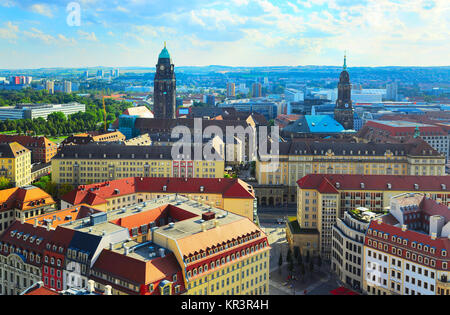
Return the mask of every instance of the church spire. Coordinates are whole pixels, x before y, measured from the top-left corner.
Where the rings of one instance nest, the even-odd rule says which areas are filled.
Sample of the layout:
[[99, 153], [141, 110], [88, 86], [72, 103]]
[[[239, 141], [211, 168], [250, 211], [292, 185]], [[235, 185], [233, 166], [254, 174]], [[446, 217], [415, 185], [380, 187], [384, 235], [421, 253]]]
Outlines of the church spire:
[[345, 51], [344, 57], [344, 61], [343, 70], [346, 71], [347, 69], [346, 54], [346, 53]]

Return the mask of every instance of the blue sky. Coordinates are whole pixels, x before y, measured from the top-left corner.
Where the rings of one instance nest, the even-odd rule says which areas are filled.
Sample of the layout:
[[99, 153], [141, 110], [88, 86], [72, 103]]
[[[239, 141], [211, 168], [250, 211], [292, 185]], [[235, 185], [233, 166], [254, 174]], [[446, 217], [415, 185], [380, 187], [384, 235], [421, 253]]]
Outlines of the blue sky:
[[431, 66], [450, 65], [450, 1], [446, 0], [210, 0], [83, 0], [74, 1], [80, 5], [80, 26], [70, 26], [67, 22], [67, 5], [72, 1], [56, 0], [0, 0], [0, 68], [79, 67], [108, 66], [138, 66], [153, 67], [165, 40], [176, 66], [224, 65], [235, 66], [254, 66], [341, 65], [344, 51], [348, 52], [348, 66]]

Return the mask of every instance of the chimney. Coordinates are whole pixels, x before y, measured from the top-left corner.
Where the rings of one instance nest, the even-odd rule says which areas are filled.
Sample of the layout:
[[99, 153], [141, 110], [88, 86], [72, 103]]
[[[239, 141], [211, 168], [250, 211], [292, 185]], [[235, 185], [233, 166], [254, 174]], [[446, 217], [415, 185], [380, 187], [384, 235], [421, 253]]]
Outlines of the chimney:
[[165, 249], [164, 248], [160, 248], [159, 251], [160, 257], [165, 257]]
[[106, 285], [105, 287], [105, 291], [104, 295], [112, 295], [112, 287], [110, 285]]
[[407, 225], [402, 225], [402, 230], [403, 232], [407, 230]]
[[124, 247], [124, 254], [127, 255], [129, 254], [129, 248], [125, 246]]
[[381, 217], [377, 219], [377, 223], [380, 224], [382, 223], [382, 221]]
[[88, 283], [88, 291], [89, 293], [93, 293], [95, 289], [94, 290], [95, 286], [95, 282], [93, 280], [89, 280]]
[[51, 226], [48, 222], [46, 227], [47, 231], [50, 231], [51, 227]]
[[201, 224], [202, 231], [205, 232], [206, 230], [206, 224], [207, 223], [203, 222]]
[[436, 233], [432, 232], [434, 233], [431, 233], [431, 238], [432, 240], [436, 240], [437, 236]]
[[20, 220], [21, 224], [24, 224], [25, 223], [25, 219], [24, 216], [21, 216]]
[[216, 229], [219, 225], [219, 221], [218, 220], [214, 220], [214, 227], [216, 227]]
[[36, 227], [37, 227], [38, 222], [38, 218], [37, 220], [35, 217], [33, 226]]

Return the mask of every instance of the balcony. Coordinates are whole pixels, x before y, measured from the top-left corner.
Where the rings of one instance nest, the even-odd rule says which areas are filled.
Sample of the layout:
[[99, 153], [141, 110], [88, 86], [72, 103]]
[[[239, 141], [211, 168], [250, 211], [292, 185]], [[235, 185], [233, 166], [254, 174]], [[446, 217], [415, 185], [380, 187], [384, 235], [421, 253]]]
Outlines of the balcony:
[[439, 279], [437, 279], [436, 283], [438, 287], [449, 289], [450, 289], [450, 282], [447, 277], [442, 277]]

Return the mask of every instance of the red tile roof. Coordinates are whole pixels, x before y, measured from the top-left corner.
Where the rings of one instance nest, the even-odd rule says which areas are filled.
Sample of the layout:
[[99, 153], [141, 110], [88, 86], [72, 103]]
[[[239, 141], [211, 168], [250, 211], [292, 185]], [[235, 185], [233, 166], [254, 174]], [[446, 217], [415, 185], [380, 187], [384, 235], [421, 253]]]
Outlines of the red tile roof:
[[23, 295], [62, 295], [52, 290], [51, 290], [45, 287], [39, 287], [35, 289]]
[[180, 271], [180, 267], [173, 253], [169, 253], [163, 257], [158, 257], [145, 261], [138, 259], [105, 249], [104, 249], [99, 256], [92, 269], [100, 270], [115, 277], [119, 277], [128, 280], [137, 284], [148, 284], [156, 282], [174, 274]]
[[[338, 174], [310, 174], [297, 181], [298, 186], [303, 189], [318, 189], [320, 188], [324, 180], [328, 180], [332, 186], [340, 190], [381, 190], [404, 191], [415, 191], [415, 184], [419, 185], [418, 191], [439, 191], [448, 192], [450, 188], [450, 176], [415, 176], [411, 175], [407, 176], [389, 175], [360, 175]], [[391, 184], [391, 189], [386, 188], [388, 183]], [[364, 189], [361, 188], [361, 183], [364, 183]], [[338, 182], [339, 184], [339, 188], [336, 187]], [[442, 185], [446, 185], [444, 190]]]
[[[179, 178], [149, 178], [132, 177], [96, 184], [79, 186], [76, 190], [71, 191], [62, 197], [63, 200], [73, 205], [84, 203], [91, 205], [97, 205], [106, 203], [106, 200], [113, 197], [132, 194], [139, 192], [150, 192], [173, 193], [183, 194], [184, 193], [201, 193], [201, 186], [206, 194], [221, 194], [226, 198], [234, 198], [255, 199], [255, 194], [253, 188], [249, 185], [239, 179], [215, 178], [191, 178], [187, 179]], [[165, 185], [167, 190], [162, 189]]]
[[[450, 253], [450, 239], [447, 237], [442, 237], [434, 239], [434, 240], [427, 234], [409, 229], [403, 231], [401, 227], [392, 225], [391, 223], [399, 222], [390, 214], [380, 217], [381, 223], [374, 219], [370, 224], [368, 229], [379, 231], [390, 234], [387, 239], [376, 237], [367, 233], [365, 239], [365, 246], [369, 246], [368, 243], [369, 240], [376, 240], [393, 246], [397, 248], [404, 249], [427, 256], [431, 256], [437, 259], [444, 260], [449, 261], [448, 254], [444, 259], [441, 255], [441, 250], [443, 249]], [[436, 249], [435, 254], [428, 252], [418, 250], [418, 249], [411, 246], [412, 242], [422, 243], [423, 245], [427, 245]], [[400, 244], [392, 240], [392, 236], [400, 237], [400, 238], [409, 240], [407, 245]], [[437, 268], [441, 268], [441, 264], [439, 260], [435, 263]], [[402, 250], [402, 256], [406, 257], [406, 251]], [[391, 250], [390, 245], [388, 250]]]

